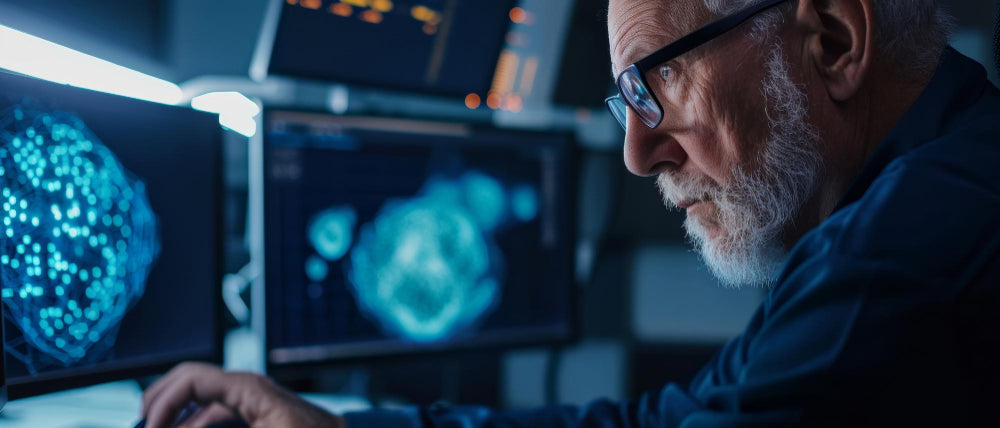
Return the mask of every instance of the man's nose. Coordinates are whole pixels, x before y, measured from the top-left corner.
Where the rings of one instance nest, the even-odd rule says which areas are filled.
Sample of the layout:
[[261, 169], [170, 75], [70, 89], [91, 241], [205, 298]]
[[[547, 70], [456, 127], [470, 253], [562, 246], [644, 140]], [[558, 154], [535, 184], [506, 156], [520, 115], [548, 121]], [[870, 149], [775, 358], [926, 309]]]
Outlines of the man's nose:
[[657, 175], [668, 170], [679, 168], [687, 158], [686, 152], [669, 131], [669, 124], [666, 117], [655, 130], [650, 128], [642, 122], [634, 112], [629, 111], [627, 115], [627, 129], [624, 150], [624, 159], [627, 169], [632, 173], [638, 176], [650, 176]]

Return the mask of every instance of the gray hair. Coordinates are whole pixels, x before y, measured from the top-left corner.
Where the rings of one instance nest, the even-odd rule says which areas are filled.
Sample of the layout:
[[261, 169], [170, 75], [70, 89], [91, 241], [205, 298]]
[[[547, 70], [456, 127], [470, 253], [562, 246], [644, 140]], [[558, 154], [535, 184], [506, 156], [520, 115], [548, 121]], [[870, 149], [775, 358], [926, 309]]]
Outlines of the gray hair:
[[[879, 50], [889, 58], [890, 64], [895, 65], [905, 77], [911, 76], [917, 79], [929, 77], [937, 67], [940, 54], [947, 44], [953, 21], [938, 0], [873, 0], [875, 18], [877, 22], [876, 35], [876, 44]], [[782, 20], [781, 10], [787, 11], [793, 4], [786, 4], [773, 11], [762, 14], [755, 22], [750, 32], [752, 39], [759, 40], [770, 30], [776, 27]], [[727, 15], [762, 1], [763, 0], [703, 0], [710, 11], [718, 15]]]

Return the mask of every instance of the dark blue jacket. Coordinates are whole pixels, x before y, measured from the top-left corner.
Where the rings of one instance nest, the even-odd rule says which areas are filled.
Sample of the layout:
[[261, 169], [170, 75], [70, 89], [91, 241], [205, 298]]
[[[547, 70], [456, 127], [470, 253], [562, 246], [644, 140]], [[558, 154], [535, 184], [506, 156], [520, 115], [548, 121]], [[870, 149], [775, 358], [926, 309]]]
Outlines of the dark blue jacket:
[[949, 48], [943, 55], [938, 71], [917, 101], [874, 152], [832, 215], [797, 243], [778, 282], [741, 335], [728, 342], [687, 388], [673, 384], [620, 404], [601, 399], [583, 407], [558, 406], [531, 410], [498, 412], [478, 407], [452, 407], [359, 413], [346, 416], [350, 428], [418, 426], [475, 427], [579, 426], [590, 427], [700, 427], [802, 425], [846, 426], [871, 425], [1000, 426], [1000, 122], [1000, 91], [987, 82], [984, 67]]

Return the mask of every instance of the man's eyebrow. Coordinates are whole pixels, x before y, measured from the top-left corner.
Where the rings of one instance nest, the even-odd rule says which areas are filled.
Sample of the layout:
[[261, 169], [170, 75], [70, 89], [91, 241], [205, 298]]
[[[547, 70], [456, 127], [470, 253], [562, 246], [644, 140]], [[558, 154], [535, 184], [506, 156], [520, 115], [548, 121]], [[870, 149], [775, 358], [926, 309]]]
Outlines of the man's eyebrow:
[[[694, 19], [694, 13], [682, 10], [675, 10], [671, 13], [655, 15], [652, 19], [648, 17], [641, 22], [633, 22], [619, 29], [620, 32], [631, 32], [639, 34], [630, 39], [622, 50], [620, 57], [630, 62], [623, 64], [623, 68], [634, 63], [683, 36], [687, 32], [678, 32], [677, 29], [686, 29]], [[627, 38], [624, 33], [617, 35], [619, 44]], [[655, 36], [663, 36], [667, 39], [663, 43], [651, 41], [661, 39]], [[618, 78], [612, 62], [611, 71], [613, 78]]]
[[[640, 60], [650, 53], [654, 52], [657, 48], [651, 43], [643, 43], [638, 41], [634, 41], [627, 46], [622, 53], [621, 57], [633, 61], [623, 65], [623, 69]], [[611, 70], [612, 78], [615, 79], [619, 76], [615, 71], [615, 66], [612, 61]], [[637, 52], [648, 51], [639, 56]]]
[[[625, 64], [623, 68], [640, 60], [646, 56], [709, 23], [715, 18], [705, 11], [700, 12], [689, 8], [672, 8], [669, 13], [656, 15], [652, 22], [640, 23], [635, 23], [626, 31], [635, 31], [640, 30], [647, 34], [662, 34], [668, 39], [663, 45], [654, 45], [654, 43], [643, 43], [638, 40], [632, 40], [623, 50], [621, 57], [631, 61]], [[613, 62], [611, 68], [612, 79], [617, 79], [618, 75], [615, 71]], [[637, 51], [644, 51], [642, 55], [635, 55]]]

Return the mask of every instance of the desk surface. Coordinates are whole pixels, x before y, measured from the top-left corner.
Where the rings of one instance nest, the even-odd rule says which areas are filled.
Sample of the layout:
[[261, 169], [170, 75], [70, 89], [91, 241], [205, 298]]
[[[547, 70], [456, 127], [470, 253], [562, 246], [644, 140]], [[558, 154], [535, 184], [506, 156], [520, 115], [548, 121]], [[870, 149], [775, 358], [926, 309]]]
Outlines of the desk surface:
[[0, 417], [0, 427], [12, 427], [91, 428], [132, 427], [136, 423], [141, 403], [142, 392], [137, 383], [130, 381], [122, 381], [11, 401], [4, 408]]
[[[132, 381], [123, 381], [11, 401], [5, 406], [0, 417], [0, 428], [132, 428], [137, 421], [142, 392], [137, 383]], [[367, 409], [371, 407], [367, 401], [359, 397], [339, 396], [324, 394], [303, 394], [302, 397], [322, 408], [333, 413], [340, 413]]]

